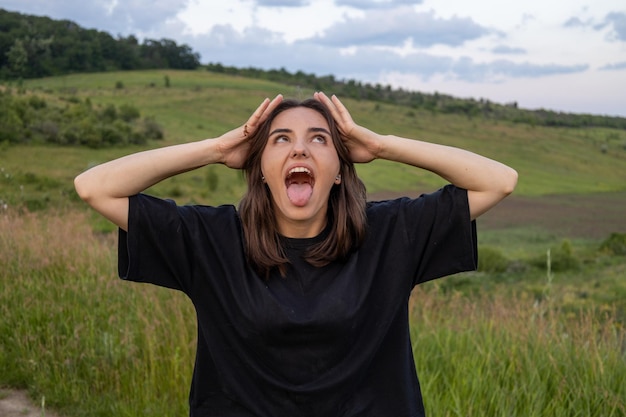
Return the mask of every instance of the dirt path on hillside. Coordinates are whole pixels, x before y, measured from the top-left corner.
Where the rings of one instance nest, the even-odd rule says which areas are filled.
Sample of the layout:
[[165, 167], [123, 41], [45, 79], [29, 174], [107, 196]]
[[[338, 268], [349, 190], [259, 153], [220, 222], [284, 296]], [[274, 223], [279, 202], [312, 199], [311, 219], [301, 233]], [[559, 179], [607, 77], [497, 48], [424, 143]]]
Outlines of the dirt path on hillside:
[[[0, 389], [0, 417], [42, 417], [43, 415], [41, 404], [35, 405], [33, 401], [28, 396], [25, 391], [4, 389]], [[59, 417], [59, 415], [45, 409], [45, 417]]]
[[503, 201], [500, 205], [479, 219], [481, 227], [489, 229], [504, 229], [508, 228], [533, 225], [563, 238], [581, 238], [604, 239], [614, 232], [626, 233], [626, 193], [615, 193], [613, 194], [573, 195], [549, 196], [530, 198], [511, 196]]
[[[495, 208], [479, 218], [478, 222], [480, 229], [497, 230], [532, 226], [549, 232], [557, 236], [565, 238], [580, 238], [603, 239], [615, 232], [626, 233], [626, 192], [581, 195], [554, 195], [538, 197], [523, 197], [512, 195], [503, 201]], [[399, 197], [404, 194], [415, 198], [416, 193], [392, 193], [387, 192], [371, 194], [370, 199], [375, 200]]]

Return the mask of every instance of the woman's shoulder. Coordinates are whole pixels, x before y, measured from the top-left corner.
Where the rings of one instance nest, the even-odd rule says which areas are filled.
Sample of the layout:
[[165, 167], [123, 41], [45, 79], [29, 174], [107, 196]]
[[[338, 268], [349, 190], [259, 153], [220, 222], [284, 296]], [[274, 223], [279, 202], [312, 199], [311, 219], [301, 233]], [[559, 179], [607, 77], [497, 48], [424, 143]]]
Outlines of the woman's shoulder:
[[422, 213], [425, 211], [435, 211], [447, 207], [457, 206], [457, 202], [461, 202], [467, 199], [467, 193], [464, 189], [448, 184], [436, 190], [421, 194], [416, 197], [412, 197], [404, 196], [396, 198], [384, 200], [368, 201], [366, 208], [366, 212], [368, 219], [372, 220], [380, 217], [389, 217], [400, 214], [405, 214], [405, 215]]
[[466, 191], [451, 184], [447, 184], [441, 188], [419, 194], [417, 197], [401, 196], [389, 199], [369, 200], [367, 203], [367, 210], [383, 210], [396, 207], [400, 207], [404, 205], [411, 204], [422, 200], [435, 199], [441, 198], [441, 196], [451, 196], [453, 197], [458, 194], [462, 194]]
[[140, 193], [130, 197], [131, 200], [135, 200], [139, 204], [169, 207], [175, 207], [180, 209], [193, 211], [226, 212], [233, 212], [237, 210], [233, 204], [214, 205], [209, 205], [193, 203], [184, 203], [182, 204], [171, 198], [160, 197], [150, 194]]
[[136, 215], [146, 215], [172, 219], [177, 218], [184, 222], [202, 222], [206, 221], [219, 222], [223, 225], [230, 223], [237, 223], [239, 219], [237, 211], [234, 205], [230, 204], [218, 205], [216, 206], [190, 203], [186, 204], [179, 204], [174, 200], [141, 193], [134, 196], [130, 197], [130, 211]]

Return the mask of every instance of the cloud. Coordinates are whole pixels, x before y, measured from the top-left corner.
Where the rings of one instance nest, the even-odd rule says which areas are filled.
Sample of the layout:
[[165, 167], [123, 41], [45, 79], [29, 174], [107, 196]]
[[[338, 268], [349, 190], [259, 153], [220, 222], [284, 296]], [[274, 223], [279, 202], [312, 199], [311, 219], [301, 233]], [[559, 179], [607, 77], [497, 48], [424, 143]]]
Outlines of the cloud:
[[408, 5], [415, 5], [422, 4], [423, 0], [336, 0], [335, 2], [337, 6], [346, 6], [351, 7], [357, 9], [365, 10], [374, 9], [388, 9], [395, 8], [399, 6]]
[[588, 23], [583, 22], [580, 18], [576, 17], [570, 17], [563, 25], [563, 27], [569, 28], [582, 27], [588, 26]]
[[525, 49], [521, 48], [514, 47], [510, 47], [505, 45], [499, 45], [491, 49], [491, 52], [495, 54], [526, 54], [527, 52]]
[[199, 51], [206, 62], [220, 63], [230, 66], [269, 69], [284, 68], [291, 72], [301, 71], [318, 75], [332, 74], [339, 79], [356, 79], [365, 82], [377, 82], [384, 74], [392, 72], [411, 75], [427, 80], [437, 76], [444, 76], [450, 79], [474, 83], [484, 82], [496, 83], [513, 78], [538, 78], [551, 75], [579, 73], [587, 70], [589, 65], [571, 65], [519, 63], [508, 60], [498, 60], [491, 62], [478, 62], [469, 57], [455, 58], [421, 52], [416, 52], [400, 55], [390, 50], [383, 50], [375, 46], [361, 46], [348, 53], [342, 53], [341, 48], [334, 48], [308, 41], [302, 41], [287, 43], [276, 33], [260, 28], [248, 29], [241, 33], [229, 25], [221, 25], [213, 28], [209, 34], [191, 38], [189, 43], [194, 49]]
[[471, 58], [465, 57], [458, 60], [453, 67], [453, 71], [457, 79], [470, 82], [499, 82], [506, 78], [538, 78], [546, 76], [579, 73], [585, 71], [590, 67], [586, 64], [572, 65], [546, 64], [535, 64], [527, 62], [519, 63], [507, 60], [498, 60], [486, 63], [476, 63]]
[[584, 21], [577, 17], [570, 17], [563, 25], [565, 28], [583, 28], [590, 27], [595, 30], [600, 31], [610, 27], [610, 31], [607, 38], [612, 41], [626, 41], [626, 13], [622, 12], [611, 12], [599, 23], [595, 23], [591, 20]]
[[[20, 0], [3, 0], [1, 7], [10, 11], [18, 11], [23, 14], [42, 16], [47, 16], [54, 19], [79, 21], [81, 26], [96, 27], [96, 24], [102, 17], [107, 15], [110, 2], [101, 0], [95, 0], [90, 3], [89, 7], [83, 7], [85, 3], [81, 0], [62, 0], [58, 1], [38, 0], [32, 0], [28, 1]], [[68, 10], [73, 11], [68, 14]]]
[[263, 7], [302, 7], [310, 5], [310, 0], [256, 0], [256, 5]]
[[600, 68], [600, 70], [605, 71], [613, 71], [626, 70], [626, 61], [621, 61], [623, 62], [620, 62], [608, 64]]
[[[215, 25], [208, 34], [197, 37], [196, 44], [207, 44], [207, 48], [219, 50], [223, 52], [228, 49], [232, 49], [235, 55], [241, 54], [241, 51], [257, 51], [261, 54], [268, 53], [262, 49], [266, 47], [271, 48], [275, 45], [282, 47], [287, 46], [283, 42], [281, 36], [275, 32], [256, 26], [251, 27], [244, 29], [242, 33], [238, 31], [231, 25]], [[246, 55], [242, 54], [243, 60], [247, 59]]]
[[114, 2], [115, 6], [112, 8], [111, 13], [107, 18], [111, 23], [120, 21], [129, 23], [126, 30], [132, 31], [137, 29], [143, 32], [153, 31], [161, 26], [186, 7], [188, 0], [153, 0], [147, 5], [140, 0], [118, 1]]
[[408, 39], [412, 39], [413, 45], [425, 47], [440, 44], [458, 46], [469, 40], [477, 39], [489, 33], [489, 30], [477, 24], [472, 19], [455, 17], [448, 19], [437, 18], [433, 12], [418, 13], [408, 6], [390, 10], [371, 12], [366, 12], [364, 17], [357, 17], [347, 18], [345, 22], [336, 24], [325, 30], [322, 35], [311, 40], [323, 45], [342, 47], [365, 45], [390, 46], [400, 46]]
[[285, 68], [290, 72], [300, 71], [322, 75], [332, 74], [339, 78], [353, 78], [365, 81], [377, 79], [381, 72], [395, 70], [419, 74], [424, 77], [429, 77], [439, 72], [447, 71], [454, 62], [452, 58], [416, 53], [402, 57], [391, 51], [386, 51], [373, 47], [362, 47], [352, 54], [342, 53], [340, 48], [333, 48], [306, 41], [287, 43], [281, 40], [280, 36], [268, 30], [260, 28], [245, 30], [242, 34], [229, 25], [215, 26], [208, 34], [187, 38], [189, 44], [202, 55], [204, 61], [239, 67], [254, 67], [268, 69]]
[[2, 7], [8, 10], [18, 10], [22, 13], [48, 17], [61, 20], [72, 20], [82, 27], [91, 28], [109, 32], [113, 35], [120, 34], [137, 34], [137, 31], [148, 32], [156, 30], [179, 12], [185, 8], [189, 0], [152, 0], [148, 6], [143, 0], [90, 0], [87, 7], [84, 0], [31, 0], [27, 1], [21, 0], [2, 0]]
[[605, 25], [612, 25], [613, 29], [613, 35], [617, 40], [622, 41], [626, 41], [626, 13], [618, 13], [614, 12], [607, 15], [605, 19]]

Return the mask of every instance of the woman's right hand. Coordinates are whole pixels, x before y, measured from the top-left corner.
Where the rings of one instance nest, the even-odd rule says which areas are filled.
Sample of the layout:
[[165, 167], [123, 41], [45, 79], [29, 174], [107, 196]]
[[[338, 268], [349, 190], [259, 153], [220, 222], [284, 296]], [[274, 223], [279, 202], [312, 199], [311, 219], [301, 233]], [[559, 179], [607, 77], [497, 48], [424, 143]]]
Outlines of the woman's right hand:
[[268, 97], [264, 100], [250, 117], [245, 124], [224, 134], [217, 139], [219, 142], [219, 150], [220, 156], [219, 161], [230, 168], [238, 169], [242, 168], [248, 155], [249, 147], [250, 146], [248, 138], [268, 116], [283, 100], [283, 96], [279, 94], [271, 101]]
[[339, 99], [334, 95], [330, 98], [322, 92], [316, 92], [313, 97], [324, 104], [330, 111], [336, 123], [343, 141], [349, 151], [351, 161], [355, 163], [367, 163], [379, 157], [381, 145], [381, 136], [355, 123], [347, 109]]

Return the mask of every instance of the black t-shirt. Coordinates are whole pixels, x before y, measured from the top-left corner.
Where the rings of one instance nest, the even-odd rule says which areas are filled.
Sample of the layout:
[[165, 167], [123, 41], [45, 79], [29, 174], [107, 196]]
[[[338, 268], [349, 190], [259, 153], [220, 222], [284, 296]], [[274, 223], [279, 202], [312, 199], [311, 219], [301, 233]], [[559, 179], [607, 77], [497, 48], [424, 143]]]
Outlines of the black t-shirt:
[[125, 279], [182, 290], [194, 303], [198, 321], [197, 353], [189, 401], [191, 416], [252, 417], [310, 416], [339, 417], [413, 417], [425, 415], [413, 358], [408, 326], [408, 301], [412, 288], [421, 282], [476, 268], [475, 223], [470, 221], [466, 190], [447, 186], [436, 192], [416, 198], [367, 203], [368, 232], [365, 241], [347, 260], [316, 268], [303, 261], [300, 256], [310, 245], [324, 238], [324, 233], [312, 239], [282, 239], [292, 264], [285, 278], [276, 273], [265, 279], [260, 278], [246, 262], [240, 219], [234, 206], [177, 206], [174, 202], [139, 194], [130, 198], [129, 232], [120, 231], [119, 250], [119, 275]]

